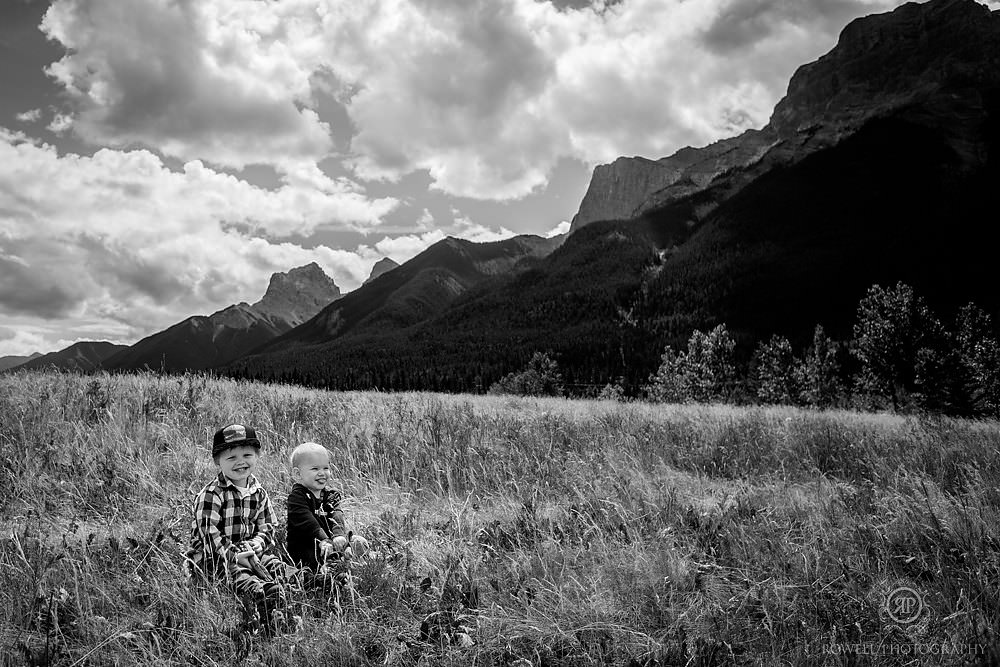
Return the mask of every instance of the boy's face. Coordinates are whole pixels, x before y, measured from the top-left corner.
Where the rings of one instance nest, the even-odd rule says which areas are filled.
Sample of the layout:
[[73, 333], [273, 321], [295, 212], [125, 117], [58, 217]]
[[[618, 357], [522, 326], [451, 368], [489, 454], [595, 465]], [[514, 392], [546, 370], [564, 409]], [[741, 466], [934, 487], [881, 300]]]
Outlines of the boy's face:
[[328, 454], [323, 453], [311, 453], [303, 456], [298, 463], [292, 470], [293, 478], [315, 494], [319, 494], [329, 481], [331, 471]]
[[250, 475], [255, 469], [258, 457], [258, 449], [250, 445], [240, 445], [223, 451], [217, 459], [217, 463], [223, 475], [237, 486], [245, 486]]

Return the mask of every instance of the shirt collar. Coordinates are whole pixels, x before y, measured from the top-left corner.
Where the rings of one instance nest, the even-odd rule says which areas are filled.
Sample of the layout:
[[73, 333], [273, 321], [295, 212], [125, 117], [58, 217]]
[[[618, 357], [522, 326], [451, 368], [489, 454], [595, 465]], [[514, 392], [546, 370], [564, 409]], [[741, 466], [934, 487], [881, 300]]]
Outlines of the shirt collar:
[[220, 486], [229, 487], [238, 492], [243, 492], [245, 496], [255, 492], [259, 488], [259, 484], [255, 476], [251, 474], [248, 478], [246, 487], [244, 491], [225, 476], [221, 471], [218, 475], [218, 481]]
[[297, 488], [301, 488], [302, 490], [308, 497], [320, 502], [324, 501], [327, 497], [329, 493], [329, 490], [325, 488], [321, 490], [321, 494], [318, 499], [307, 486], [297, 482], [293, 484], [293, 489]]

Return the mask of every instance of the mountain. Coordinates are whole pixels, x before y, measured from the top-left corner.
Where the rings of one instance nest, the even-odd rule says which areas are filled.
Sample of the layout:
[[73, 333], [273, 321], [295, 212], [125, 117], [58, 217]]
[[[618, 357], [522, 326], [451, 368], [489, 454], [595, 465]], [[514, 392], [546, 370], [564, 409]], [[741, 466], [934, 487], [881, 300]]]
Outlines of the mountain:
[[[254, 350], [254, 355], [296, 355], [302, 347], [323, 346], [346, 337], [368, 340], [385, 332], [402, 330], [436, 316], [458, 297], [478, 286], [527, 269], [534, 262], [550, 254], [563, 240], [524, 235], [489, 243], [477, 243], [450, 237], [436, 243], [409, 261], [371, 281], [326, 307], [308, 322]], [[246, 367], [242, 359], [236, 366]]]
[[200, 370], [224, 364], [302, 323], [332, 301], [340, 297], [340, 290], [315, 262], [286, 272], [273, 274], [263, 298], [251, 306], [244, 302], [230, 306], [211, 315], [190, 317], [162, 331], [145, 338], [107, 360], [104, 366], [109, 370], [162, 369], [167, 371]]
[[[236, 374], [296, 381], [337, 388], [383, 388], [464, 391], [481, 389], [526, 363], [536, 349], [554, 353], [569, 387], [579, 392], [621, 378], [633, 389], [655, 371], [665, 344], [684, 346], [691, 332], [725, 322], [737, 337], [739, 358], [745, 363], [757, 342], [779, 332], [801, 348], [818, 322], [841, 341], [849, 338], [858, 302], [870, 285], [907, 281], [946, 320], [971, 299], [998, 319], [1000, 299], [992, 269], [998, 233], [993, 222], [1000, 201], [1000, 15], [971, 0], [934, 0], [851, 22], [832, 51], [796, 73], [767, 126], [706, 148], [680, 151], [666, 167], [685, 174], [668, 185], [650, 186], [631, 210], [579, 225], [557, 250], [518, 271], [468, 288], [439, 310], [401, 323], [388, 319], [365, 329], [365, 336], [339, 335], [331, 308], [233, 369]], [[405, 265], [375, 282], [371, 288], [404, 271]], [[637, 170], [621, 182], [644, 183]]]
[[369, 277], [365, 280], [364, 285], [374, 280], [383, 274], [400, 266], [399, 264], [390, 258], [386, 257], [378, 261], [373, 267]]
[[[712, 188], [712, 197], [702, 196], [688, 215], [693, 225], [727, 198], [758, 177], [775, 168], [794, 164], [816, 151], [838, 144], [870, 121], [916, 105], [923, 105], [925, 113], [953, 119], [957, 136], [963, 132], [963, 116], [976, 111], [977, 97], [973, 91], [996, 84], [999, 74], [996, 14], [974, 0], [936, 0], [923, 4], [908, 3], [889, 13], [856, 19], [843, 30], [836, 48], [815, 62], [800, 67], [792, 77], [785, 97], [777, 104], [767, 126], [700, 148], [685, 148], [670, 156], [656, 161], [638, 157], [620, 158], [611, 164], [598, 166], [571, 226], [573, 230], [597, 220], [630, 219]], [[952, 145], [961, 152], [961, 135]], [[982, 157], [969, 154], [964, 157], [974, 161]]]
[[24, 356], [12, 355], [0, 357], [0, 371], [6, 370], [17, 367], [26, 362], [41, 356], [41, 353], [36, 352], [28, 356]]
[[16, 367], [16, 370], [28, 370], [57, 369], [84, 372], [88, 372], [99, 369], [105, 360], [127, 347], [103, 341], [95, 342], [87, 341], [75, 343], [64, 349], [35, 357], [28, 361]]

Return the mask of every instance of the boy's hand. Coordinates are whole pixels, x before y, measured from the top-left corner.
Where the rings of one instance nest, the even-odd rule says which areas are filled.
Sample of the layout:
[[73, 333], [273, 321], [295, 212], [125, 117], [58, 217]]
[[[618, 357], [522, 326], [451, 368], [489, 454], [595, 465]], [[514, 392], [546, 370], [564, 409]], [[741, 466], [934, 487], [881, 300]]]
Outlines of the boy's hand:
[[243, 567], [250, 568], [252, 559], [256, 556], [253, 550], [249, 550], [243, 552], [237, 553], [236, 558], [236, 562]]
[[369, 542], [363, 537], [356, 534], [352, 534], [350, 544], [351, 544], [351, 548], [354, 554], [360, 557], [365, 555], [369, 550]]
[[325, 559], [335, 554], [336, 550], [334, 546], [330, 540], [322, 540], [319, 544], [320, 555]]
[[350, 543], [346, 537], [342, 536], [338, 536], [331, 539], [330, 542], [334, 550], [338, 553], [343, 553], [350, 545]]

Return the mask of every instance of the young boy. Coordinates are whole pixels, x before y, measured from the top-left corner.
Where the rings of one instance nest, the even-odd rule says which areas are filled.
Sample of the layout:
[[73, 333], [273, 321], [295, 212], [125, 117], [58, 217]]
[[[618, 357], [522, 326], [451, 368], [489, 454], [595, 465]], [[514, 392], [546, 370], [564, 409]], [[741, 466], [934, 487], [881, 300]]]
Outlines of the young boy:
[[281, 606], [284, 593], [281, 582], [285, 576], [285, 566], [276, 556], [265, 552], [273, 546], [275, 515], [268, 495], [254, 476], [261, 445], [253, 428], [234, 423], [219, 430], [213, 438], [212, 457], [219, 471], [218, 476], [198, 493], [195, 500], [191, 544], [185, 559], [189, 577], [228, 580], [248, 610], [257, 609], [265, 621], [274, 621], [273, 612]]
[[308, 568], [315, 572], [323, 565], [327, 558], [337, 555], [347, 558], [364, 555], [368, 547], [367, 541], [362, 537], [350, 534], [345, 530], [343, 513], [340, 507], [341, 494], [326, 487], [331, 480], [331, 470], [328, 451], [322, 446], [312, 441], [298, 445], [291, 453], [290, 462], [294, 484], [287, 500], [287, 550], [294, 563]]

